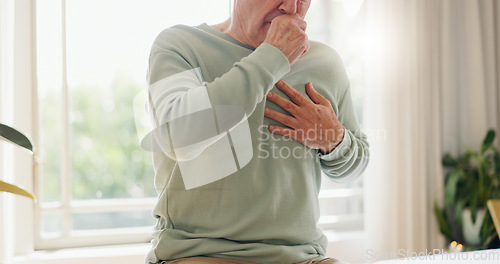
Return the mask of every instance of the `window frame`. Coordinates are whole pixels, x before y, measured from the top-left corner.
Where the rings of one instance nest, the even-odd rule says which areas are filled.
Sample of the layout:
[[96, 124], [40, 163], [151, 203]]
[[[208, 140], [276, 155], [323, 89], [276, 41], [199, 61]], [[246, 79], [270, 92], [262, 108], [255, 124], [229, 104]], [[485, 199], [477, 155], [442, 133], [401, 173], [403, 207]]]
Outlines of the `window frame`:
[[[34, 249], [39, 250], [48, 250], [66, 248], [97, 246], [114, 245], [149, 242], [151, 237], [150, 233], [151, 227], [137, 227], [76, 231], [71, 230], [72, 220], [72, 213], [120, 212], [138, 210], [150, 210], [154, 205], [156, 199], [152, 198], [109, 199], [77, 201], [72, 201], [71, 186], [70, 135], [69, 108], [69, 89], [67, 81], [66, 62], [66, 0], [60, 0], [61, 6], [61, 22], [62, 64], [61, 83], [63, 103], [62, 123], [63, 131], [62, 150], [63, 154], [61, 182], [61, 202], [46, 203], [40, 202], [35, 206], [34, 237]], [[58, 212], [63, 214], [63, 226], [61, 236], [42, 236], [42, 214], [51, 212]], [[34, 169], [35, 187], [35, 195], [40, 198], [42, 194], [41, 183], [41, 167], [36, 165]], [[35, 142], [40, 142], [39, 138], [40, 134], [39, 117], [34, 119], [34, 134], [36, 138]], [[37, 91], [39, 87], [33, 87], [33, 100], [38, 101]], [[36, 4], [33, 4], [33, 19], [36, 23]], [[36, 54], [33, 61], [36, 74]], [[33, 45], [36, 51], [36, 37]], [[36, 24], [31, 30], [36, 31]]]

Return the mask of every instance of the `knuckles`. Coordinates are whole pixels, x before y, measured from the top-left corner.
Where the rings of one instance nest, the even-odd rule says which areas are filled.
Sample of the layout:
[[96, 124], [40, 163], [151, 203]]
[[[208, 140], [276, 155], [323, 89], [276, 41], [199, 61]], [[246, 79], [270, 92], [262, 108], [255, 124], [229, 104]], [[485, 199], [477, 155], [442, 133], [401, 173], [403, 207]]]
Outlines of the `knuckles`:
[[288, 101], [284, 104], [284, 108], [288, 110], [293, 108], [294, 107], [294, 103], [293, 103], [289, 101]]
[[293, 120], [293, 118], [289, 116], [283, 117], [283, 120], [282, 120], [284, 124], [289, 125], [291, 125]]
[[290, 29], [294, 29], [292, 28], [299, 29], [305, 31], [307, 27], [307, 22], [299, 18], [293, 16], [287, 15], [282, 15], [275, 18], [271, 21], [271, 25], [275, 25], [280, 29], [285, 29], [283, 28]]
[[321, 105], [315, 105], [314, 108], [316, 109], [314, 109], [318, 117], [325, 118], [336, 117], [336, 116], [333, 110], [328, 107]]
[[288, 93], [289, 96], [293, 98], [299, 98], [301, 95], [298, 91], [292, 88], [291, 89]]
[[308, 50], [309, 46], [308, 37], [305, 31], [307, 27], [307, 23], [299, 17], [291, 15], [282, 15], [274, 18], [271, 22], [271, 26], [264, 41], [280, 49], [288, 59], [291, 65], [295, 63], [298, 59], [301, 56]]
[[299, 40], [303, 43], [304, 43], [308, 42], [308, 38], [307, 34], [304, 33], [299, 35]]

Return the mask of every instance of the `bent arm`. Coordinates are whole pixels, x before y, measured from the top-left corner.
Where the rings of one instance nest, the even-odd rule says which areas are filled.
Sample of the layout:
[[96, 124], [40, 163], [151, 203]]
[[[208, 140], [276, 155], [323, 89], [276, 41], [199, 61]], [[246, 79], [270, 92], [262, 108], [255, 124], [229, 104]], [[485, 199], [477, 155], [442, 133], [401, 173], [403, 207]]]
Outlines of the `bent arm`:
[[369, 145], [366, 136], [361, 131], [354, 112], [350, 90], [348, 88], [339, 104], [339, 110], [338, 112], [339, 120], [343, 125], [345, 130], [343, 140], [331, 153], [324, 155], [320, 155], [320, 160], [322, 171], [331, 179], [336, 182], [345, 183], [349, 182], [360, 176], [367, 166], [369, 159]]
[[153, 151], [161, 150], [171, 158], [185, 160], [193, 159], [209, 146], [213, 144], [222, 137], [225, 131], [229, 131], [253, 113], [257, 104], [263, 100], [268, 91], [272, 89], [273, 85], [290, 70], [289, 62], [280, 50], [268, 44], [262, 44], [252, 53], [238, 62], [226, 73], [211, 82], [205, 82], [200, 68], [187, 61], [179, 54], [169, 51], [159, 51], [151, 55], [148, 79], [150, 84], [149, 91], [149, 105], [150, 115], [153, 119], [155, 130], [148, 139]]

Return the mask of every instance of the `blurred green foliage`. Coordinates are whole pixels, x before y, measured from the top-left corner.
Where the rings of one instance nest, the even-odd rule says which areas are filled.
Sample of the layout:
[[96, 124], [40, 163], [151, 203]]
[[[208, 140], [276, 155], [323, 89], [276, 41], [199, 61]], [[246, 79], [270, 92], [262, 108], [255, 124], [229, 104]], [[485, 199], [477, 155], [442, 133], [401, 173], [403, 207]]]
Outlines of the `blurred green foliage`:
[[442, 165], [446, 170], [445, 183], [444, 204], [441, 208], [436, 202], [434, 206], [434, 212], [440, 228], [441, 233], [447, 238], [448, 242], [457, 241], [464, 244], [466, 250], [486, 249], [497, 235], [490, 213], [486, 209], [486, 215], [484, 219], [479, 233], [480, 241], [480, 245], [468, 245], [463, 232], [463, 225], [462, 212], [464, 208], [470, 208], [472, 221], [476, 221], [478, 211], [487, 208], [486, 204], [489, 199], [496, 199], [500, 198], [500, 153], [493, 142], [496, 134], [494, 130], [488, 130], [479, 151], [473, 151], [468, 149], [461, 155], [455, 157], [447, 153], [442, 157]]
[[[153, 183], [154, 174], [152, 164], [151, 153], [145, 151], [140, 148], [134, 120], [133, 98], [144, 88], [124, 75], [118, 75], [109, 87], [103, 87], [96, 85], [81, 85], [70, 88], [70, 113], [69, 117], [70, 125], [70, 141], [72, 194], [74, 200], [93, 199], [128, 198], [136, 198], [151, 197], [156, 195]], [[44, 146], [45, 159], [44, 157], [43, 183], [44, 201], [57, 201], [60, 196], [61, 154], [62, 150], [60, 142], [47, 142]], [[43, 121], [57, 125], [42, 124], [44, 134], [62, 135], [58, 123], [62, 114], [57, 112], [59, 107], [57, 99], [61, 95], [55, 92], [45, 97]]]

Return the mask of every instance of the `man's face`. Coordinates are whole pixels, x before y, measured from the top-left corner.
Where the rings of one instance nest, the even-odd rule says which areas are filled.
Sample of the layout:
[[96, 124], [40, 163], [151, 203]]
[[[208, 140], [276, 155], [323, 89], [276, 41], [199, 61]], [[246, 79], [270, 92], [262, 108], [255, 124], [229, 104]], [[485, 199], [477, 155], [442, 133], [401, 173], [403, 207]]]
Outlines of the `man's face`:
[[278, 16], [288, 14], [293, 15], [297, 14], [300, 18], [304, 19], [310, 4], [311, 0], [235, 0], [235, 4], [234, 19], [239, 25], [240, 34], [244, 35], [247, 41], [250, 46], [257, 47], [264, 42], [273, 19]]

